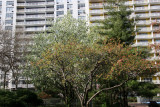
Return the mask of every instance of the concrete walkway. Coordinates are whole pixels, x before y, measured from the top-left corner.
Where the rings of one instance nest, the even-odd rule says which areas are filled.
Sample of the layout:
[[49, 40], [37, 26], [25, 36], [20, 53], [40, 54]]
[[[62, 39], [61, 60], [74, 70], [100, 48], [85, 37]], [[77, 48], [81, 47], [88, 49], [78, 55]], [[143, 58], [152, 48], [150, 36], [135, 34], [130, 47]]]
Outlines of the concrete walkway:
[[135, 103], [129, 103], [129, 106], [134, 107], [148, 107], [148, 104]]

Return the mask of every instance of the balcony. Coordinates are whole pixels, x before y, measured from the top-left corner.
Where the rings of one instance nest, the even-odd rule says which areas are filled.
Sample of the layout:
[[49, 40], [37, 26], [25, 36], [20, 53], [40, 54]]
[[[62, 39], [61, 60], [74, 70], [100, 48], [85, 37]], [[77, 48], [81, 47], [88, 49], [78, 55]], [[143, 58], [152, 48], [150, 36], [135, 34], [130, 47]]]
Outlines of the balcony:
[[138, 25], [148, 25], [152, 23], [149, 21], [139, 21], [135, 24]]
[[45, 15], [26, 15], [26, 18], [45, 18]]
[[160, 6], [151, 6], [151, 10], [160, 10]]
[[34, 6], [45, 5], [47, 3], [43, 2], [38, 2], [36, 3], [26, 3], [26, 6]]
[[17, 12], [19, 13], [20, 12], [24, 12], [24, 9], [18, 9]]
[[46, 14], [46, 17], [54, 17], [54, 14]]
[[137, 28], [138, 30], [138, 32], [151, 32], [151, 31], [150, 27], [146, 28], [148, 27], [144, 28]]
[[103, 8], [103, 4], [101, 3], [92, 3], [91, 5], [90, 3], [90, 8]]
[[147, 4], [148, 2], [148, 0], [138, 0], [133, 2], [135, 3], [133, 4], [138, 5]]
[[139, 42], [132, 45], [134, 47], [141, 46], [145, 46], [143, 47], [149, 46], [150, 43], [148, 42]]
[[[18, 88], [27, 88], [27, 84], [18, 84]], [[28, 84], [28, 88], [34, 88], [34, 85], [32, 84]], [[13, 85], [12, 86], [11, 88], [15, 88], [17, 86]]]
[[158, 12], [156, 13], [151, 13], [152, 18], [153, 17], [155, 17], [159, 18], [160, 17], [160, 13]]
[[90, 14], [96, 14], [94, 15], [99, 14], [103, 14], [105, 12], [102, 10], [90, 10]]
[[54, 5], [54, 2], [36, 2], [34, 3], [17, 3], [17, 6], [40, 6], [43, 5], [41, 6], [46, 5]]
[[153, 37], [150, 35], [138, 35], [134, 38], [137, 39], [151, 39]]
[[150, 10], [146, 7], [135, 7], [135, 11], [139, 11], [138, 12], [142, 11], [146, 11]]
[[24, 16], [17, 16], [17, 19], [24, 19]]
[[160, 38], [160, 34], [154, 34], [153, 37], [156, 38]]
[[160, 80], [138, 80], [138, 82], [148, 82], [156, 84], [160, 84]]
[[150, 3], [153, 4], [160, 4], [160, 0], [150, 0]]
[[25, 6], [25, 3], [17, 3], [17, 6]]
[[137, 14], [132, 17], [134, 17], [145, 18], [150, 17], [149, 14]]
[[46, 8], [46, 11], [54, 11], [54, 8]]
[[23, 32], [25, 30], [22, 28], [16, 28], [16, 32]]
[[31, 32], [38, 31], [44, 31], [44, 28], [42, 27], [37, 27], [33, 28], [27, 28], [24, 30], [29, 31], [33, 31]]
[[34, 24], [38, 25], [36, 24], [42, 24], [43, 25], [47, 23], [44, 21], [30, 21], [25, 23], [27, 25], [36, 25]]
[[97, 17], [90, 17], [90, 21], [104, 20], [103, 19], [105, 18], [103, 16], [99, 16]]
[[46, 2], [46, 5], [54, 5], [54, 2]]
[[160, 27], [153, 27], [153, 31], [155, 32], [159, 32], [160, 31]]
[[85, 0], [78, 0], [78, 3], [85, 3]]
[[125, 2], [125, 6], [126, 5], [130, 6], [134, 4], [133, 3], [132, 1], [129, 1]]
[[25, 12], [45, 12], [45, 8], [41, 9], [42, 8], [38, 9], [26, 9]]
[[24, 25], [24, 22], [17, 22], [16, 25]]
[[157, 56], [148, 58], [146, 59], [152, 61], [159, 60], [160, 60], [160, 56]]

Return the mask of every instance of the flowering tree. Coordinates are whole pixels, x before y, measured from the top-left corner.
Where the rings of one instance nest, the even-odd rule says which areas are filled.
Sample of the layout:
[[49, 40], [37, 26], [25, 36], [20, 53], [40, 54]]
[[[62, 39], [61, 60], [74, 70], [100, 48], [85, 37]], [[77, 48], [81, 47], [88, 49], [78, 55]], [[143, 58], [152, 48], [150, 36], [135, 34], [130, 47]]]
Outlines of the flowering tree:
[[[39, 86], [44, 89], [50, 88], [51, 89], [55, 88], [59, 90], [63, 97], [66, 104], [70, 104], [72, 99], [75, 94], [80, 102], [82, 107], [88, 107], [91, 100], [103, 91], [110, 90], [114, 88], [119, 87], [129, 80], [133, 79], [153, 66], [151, 62], [142, 59], [141, 54], [137, 50], [130, 47], [125, 47], [121, 44], [114, 43], [113, 41], [107, 44], [106, 44], [104, 39], [104, 44], [96, 44], [99, 39], [98, 35], [91, 30], [90, 29], [90, 33], [88, 29], [83, 21], [74, 19], [70, 16], [66, 16], [60, 21], [55, 22], [48, 32], [51, 32], [48, 35], [45, 33], [38, 35], [32, 48], [32, 55], [28, 56], [30, 68], [30, 72], [27, 72], [33, 80], [35, 86]], [[120, 76], [124, 78], [119, 83], [111, 87], [101, 87], [98, 89], [95, 88], [96, 82], [101, 79], [108, 80], [112, 80], [116, 79], [118, 80]], [[88, 95], [95, 90], [97, 92], [91, 96]]]

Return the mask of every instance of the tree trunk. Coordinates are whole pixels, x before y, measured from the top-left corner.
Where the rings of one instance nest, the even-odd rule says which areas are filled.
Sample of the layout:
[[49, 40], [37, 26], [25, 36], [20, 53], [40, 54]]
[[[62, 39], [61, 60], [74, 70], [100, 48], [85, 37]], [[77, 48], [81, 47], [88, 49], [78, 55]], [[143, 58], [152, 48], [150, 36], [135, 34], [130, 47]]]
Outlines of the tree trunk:
[[6, 86], [6, 73], [7, 75], [6, 71], [4, 74], [4, 78], [3, 83], [4, 81], [3, 85], [4, 90]]
[[15, 88], [17, 91], [18, 87], [18, 80], [15, 80]]
[[124, 86], [122, 86], [123, 99], [123, 107], [128, 107], [127, 96], [127, 95], [125, 87], [125, 83]]

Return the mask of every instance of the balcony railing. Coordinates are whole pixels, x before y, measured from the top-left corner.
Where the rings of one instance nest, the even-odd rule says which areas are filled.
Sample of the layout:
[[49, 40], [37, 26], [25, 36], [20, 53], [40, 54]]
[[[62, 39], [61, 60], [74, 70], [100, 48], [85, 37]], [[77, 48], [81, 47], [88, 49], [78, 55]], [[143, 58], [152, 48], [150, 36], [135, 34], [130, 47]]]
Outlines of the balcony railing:
[[160, 13], [151, 13], [151, 16], [160, 16]]
[[138, 80], [138, 82], [150, 82], [156, 84], [160, 84], [160, 80]]
[[132, 45], [135, 46], [147, 46], [151, 43], [147, 42], [139, 42], [137, 43]]
[[160, 34], [154, 34], [153, 37], [158, 38], [160, 38]]
[[103, 20], [105, 18], [100, 16], [98, 17], [92, 17], [89, 19], [93, 21], [94, 20]]
[[[27, 88], [27, 84], [18, 84], [19, 89], [20, 87], [23, 88]], [[28, 88], [34, 88], [34, 85], [32, 84], [28, 84]], [[15, 88], [15, 85], [12, 85], [12, 88]]]
[[53, 4], [54, 4], [54, 2], [46, 2], [46, 4], [50, 4], [48, 5]]
[[134, 16], [143, 17], [149, 17], [149, 14], [137, 14]]
[[29, 31], [43, 31], [45, 29], [42, 27], [38, 28], [27, 28], [24, 30]]
[[151, 6], [151, 9], [160, 9], [160, 6]]
[[26, 15], [26, 18], [44, 18], [46, 16], [44, 15]]
[[54, 17], [54, 14], [46, 14], [46, 17]]
[[136, 28], [140, 31], [150, 31], [152, 30], [148, 27], [149, 28]]
[[43, 21], [29, 21], [31, 22], [26, 22], [26, 25], [35, 24], [45, 24], [47, 22]]
[[99, 8], [103, 7], [103, 4], [101, 3], [93, 3], [89, 5], [91, 6], [89, 7], [95, 8]]
[[27, 9], [24, 11], [29, 12], [40, 12], [45, 11], [45, 8], [41, 9]]
[[20, 9], [18, 10], [16, 11], [18, 12], [24, 12], [24, 9]]
[[54, 11], [54, 8], [46, 8], [47, 11]]
[[148, 8], [142, 7], [136, 7], [135, 10], [148, 10]]
[[18, 22], [15, 24], [20, 25], [24, 25], [24, 22]]
[[158, 2], [160, 2], [160, 0], [150, 0], [151, 3]]
[[53, 2], [38, 2], [34, 3], [17, 3], [18, 6], [31, 6], [44, 5], [50, 5], [55, 3]]
[[100, 14], [104, 12], [103, 10], [91, 10], [90, 13], [96, 14]]
[[25, 6], [25, 3], [17, 3], [18, 6]]
[[128, 1], [124, 3], [126, 4], [124, 5], [132, 5], [134, 3], [130, 1]]
[[137, 22], [137, 24], [150, 24], [152, 22], [148, 21], [141, 21]]
[[17, 16], [17, 18], [24, 18], [24, 16]]
[[139, 39], [148, 39], [153, 37], [150, 35], [138, 35], [134, 38]]
[[149, 2], [142, 0], [137, 1], [139, 0], [133, 2], [136, 4], [148, 3]]
[[36, 5], [34, 6], [39, 5], [45, 5], [45, 2], [38, 2], [36, 3], [26, 3], [26, 6], [29, 6]]

